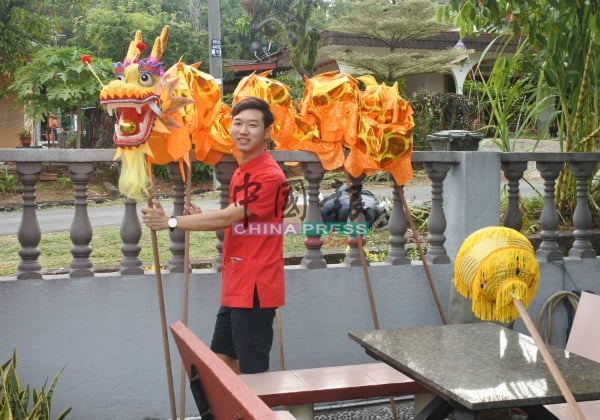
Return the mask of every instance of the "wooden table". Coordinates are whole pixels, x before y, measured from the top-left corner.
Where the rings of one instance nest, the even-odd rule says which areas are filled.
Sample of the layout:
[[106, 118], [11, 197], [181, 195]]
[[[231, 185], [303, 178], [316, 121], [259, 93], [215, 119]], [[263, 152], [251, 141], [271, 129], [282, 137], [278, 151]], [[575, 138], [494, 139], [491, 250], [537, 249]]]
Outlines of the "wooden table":
[[[478, 414], [486, 411], [521, 407], [529, 414], [529, 418], [555, 419], [542, 405], [564, 402], [562, 394], [531, 337], [492, 323], [473, 323], [402, 329], [375, 330], [349, 333], [350, 338], [359, 343], [369, 355], [388, 364], [424, 385], [444, 401], [445, 407], [440, 406], [440, 399], [416, 418], [441, 418], [442, 412], [454, 412], [455, 418], [479, 418]], [[553, 346], [547, 346], [576, 401], [600, 400], [600, 364]]]

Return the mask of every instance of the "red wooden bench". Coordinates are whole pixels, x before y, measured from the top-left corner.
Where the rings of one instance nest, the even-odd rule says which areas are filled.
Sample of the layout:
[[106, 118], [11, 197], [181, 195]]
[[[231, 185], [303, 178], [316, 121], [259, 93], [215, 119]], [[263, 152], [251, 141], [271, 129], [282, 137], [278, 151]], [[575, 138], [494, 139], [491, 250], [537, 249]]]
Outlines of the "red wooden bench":
[[285, 406], [296, 419], [314, 419], [314, 403], [320, 403], [382, 397], [406, 396], [429, 392], [426, 388], [388, 365], [379, 362], [363, 364], [265, 372], [261, 373], [236, 375], [192, 332], [182, 322], [176, 322], [170, 327], [188, 374], [193, 390], [194, 380], [198, 375], [206, 387], [206, 397], [213, 413], [217, 419], [222, 418], [216, 414], [217, 410], [223, 410], [225, 418], [233, 418], [231, 413], [243, 413], [239, 410], [252, 408], [269, 414], [261, 414], [257, 418], [266, 419], [273, 418], [274, 414], [289, 416], [289, 412], [273, 411], [268, 407]]
[[314, 419], [314, 404], [319, 403], [383, 397], [405, 396], [428, 392], [423, 386], [391, 367], [384, 363], [377, 362], [364, 364], [265, 372], [256, 374], [243, 374], [239, 376], [269, 407], [286, 406], [297, 419]]
[[295, 419], [290, 413], [282, 410], [274, 411], [269, 407], [217, 356], [192, 332], [182, 323], [178, 321], [169, 326], [174, 338], [186, 370], [194, 398], [203, 419], [242, 419], [246, 420], [253, 419], [258, 420]]

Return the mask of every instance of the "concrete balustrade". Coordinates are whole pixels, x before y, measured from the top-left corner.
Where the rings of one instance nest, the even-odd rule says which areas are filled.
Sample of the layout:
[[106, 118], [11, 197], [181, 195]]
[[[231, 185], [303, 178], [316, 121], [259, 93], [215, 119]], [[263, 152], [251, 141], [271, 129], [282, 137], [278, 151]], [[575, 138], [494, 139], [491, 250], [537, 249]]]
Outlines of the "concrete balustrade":
[[[484, 152], [414, 152], [412, 161], [423, 166], [431, 183], [431, 209], [427, 224], [428, 230], [426, 259], [429, 264], [449, 264], [461, 241], [479, 225], [499, 224], [500, 174], [507, 178], [508, 206], [503, 221], [504, 225], [518, 229], [523, 226], [519, 203], [519, 184], [529, 161], [535, 163], [544, 181], [544, 206], [540, 221], [542, 241], [537, 252], [537, 256], [550, 262], [564, 258], [558, 244], [559, 216], [554, 205], [556, 180], [565, 163], [570, 166], [576, 178], [577, 188], [576, 207], [572, 217], [575, 240], [567, 255], [578, 258], [594, 258], [596, 254], [591, 243], [592, 221], [588, 198], [588, 182], [595, 173], [598, 163], [598, 153], [506, 153]], [[1, 149], [0, 161], [16, 162], [17, 176], [23, 187], [23, 214], [19, 236], [22, 247], [20, 251], [21, 261], [17, 275], [19, 279], [41, 278], [43, 269], [38, 262], [39, 251], [38, 246], [42, 233], [37, 222], [35, 192], [41, 169], [41, 162], [59, 162], [68, 164], [75, 192], [74, 201], [75, 213], [71, 229], [73, 261], [70, 266], [70, 277], [94, 275], [94, 268], [89, 258], [91, 250], [89, 246], [93, 233], [87, 214], [86, 190], [95, 162], [112, 160], [113, 150], [45, 150]], [[274, 151], [274, 155], [279, 162], [299, 162], [308, 186], [305, 199], [307, 206], [305, 222], [321, 221], [319, 206], [320, 184], [325, 172], [316, 156], [306, 152]], [[391, 185], [393, 208], [388, 227], [390, 235], [387, 264], [407, 264], [406, 249], [407, 220], [396, 185]], [[139, 274], [141, 265], [137, 260], [140, 232], [135, 212], [139, 203], [126, 202], [126, 216], [122, 222], [123, 256], [120, 274]], [[301, 265], [306, 269], [325, 268], [326, 264], [322, 251], [321, 237], [308, 236], [306, 242], [306, 252]], [[220, 203], [223, 207], [227, 202], [227, 190], [232, 173], [237, 164], [231, 156], [227, 156], [216, 166], [215, 175], [221, 187]], [[171, 232], [171, 258], [168, 265], [171, 272], [183, 272], [184, 232]], [[177, 163], [168, 168], [173, 185], [174, 214], [182, 214], [185, 196], [184, 185]], [[360, 265], [355, 240], [351, 240], [344, 262], [350, 266]], [[350, 179], [349, 194], [360, 198], [362, 179]], [[361, 200], [354, 200], [353, 214], [362, 217]], [[222, 234], [219, 231], [217, 249], [221, 248]], [[219, 271], [219, 257], [214, 266]]]

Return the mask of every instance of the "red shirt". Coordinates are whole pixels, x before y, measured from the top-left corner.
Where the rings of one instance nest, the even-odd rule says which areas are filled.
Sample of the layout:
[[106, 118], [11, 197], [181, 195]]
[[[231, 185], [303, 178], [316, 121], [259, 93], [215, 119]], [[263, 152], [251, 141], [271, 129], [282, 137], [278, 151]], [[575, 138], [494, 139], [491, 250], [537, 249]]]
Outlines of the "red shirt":
[[[223, 249], [221, 305], [229, 307], [248, 308], [253, 307], [253, 294], [256, 286], [262, 308], [272, 308], [284, 305], [285, 286], [284, 282], [283, 235], [235, 234], [230, 226], [225, 231]], [[242, 223], [255, 226], [262, 226], [266, 223], [282, 223], [284, 210], [287, 202], [288, 187], [284, 173], [267, 150], [260, 155], [248, 162], [242, 164], [233, 174], [229, 188], [229, 204], [236, 202], [248, 209], [251, 213]]]

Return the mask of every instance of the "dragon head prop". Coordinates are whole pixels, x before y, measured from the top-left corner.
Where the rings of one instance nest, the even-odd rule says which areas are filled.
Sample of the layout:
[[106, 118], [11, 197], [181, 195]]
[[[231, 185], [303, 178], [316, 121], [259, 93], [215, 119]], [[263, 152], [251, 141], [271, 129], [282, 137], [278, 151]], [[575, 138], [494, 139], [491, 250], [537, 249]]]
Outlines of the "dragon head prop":
[[146, 48], [141, 31], [137, 30], [123, 61], [113, 64], [114, 81], [103, 87], [100, 93], [100, 101], [109, 114], [116, 117], [113, 140], [117, 148], [115, 159], [121, 157], [122, 161], [119, 189], [127, 198], [143, 199], [148, 197], [152, 179], [151, 172], [151, 163], [162, 164], [178, 161], [184, 178], [183, 163], [189, 164], [191, 146], [196, 144], [196, 158], [216, 161], [222, 153], [229, 152], [230, 147], [212, 134], [212, 127], [219, 118], [224, 109], [220, 104], [220, 87], [213, 77], [198, 70], [199, 63], [191, 66], [180, 62], [166, 70], [161, 60], [168, 41], [169, 27], [165, 26], [155, 41], [150, 54], [145, 58], [140, 57]]

